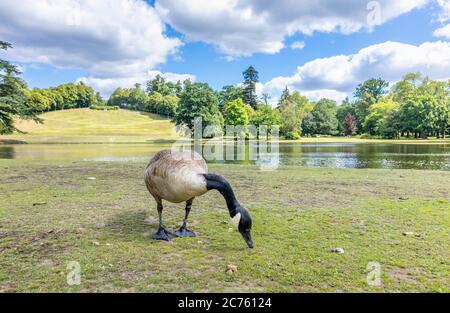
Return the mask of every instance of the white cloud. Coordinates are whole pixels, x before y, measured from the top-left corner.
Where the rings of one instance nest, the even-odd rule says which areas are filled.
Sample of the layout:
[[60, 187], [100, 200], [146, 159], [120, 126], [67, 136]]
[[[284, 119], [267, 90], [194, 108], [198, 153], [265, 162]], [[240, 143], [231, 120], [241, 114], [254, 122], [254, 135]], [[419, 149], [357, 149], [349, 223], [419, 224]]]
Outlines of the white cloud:
[[263, 92], [278, 94], [287, 86], [292, 90], [298, 90], [313, 99], [311, 100], [327, 97], [340, 101], [347, 95], [351, 96], [351, 93], [360, 82], [373, 77], [380, 77], [392, 83], [398, 81], [406, 73], [419, 71], [433, 79], [446, 80], [450, 78], [450, 42], [439, 41], [433, 42], [426, 42], [418, 46], [389, 41], [367, 47], [352, 55], [339, 55], [328, 58], [316, 59], [298, 67], [294, 75], [287, 77], [277, 77], [263, 85]]
[[291, 49], [298, 49], [300, 50], [304, 48], [305, 46], [305, 42], [303, 41], [297, 41], [293, 42], [290, 46]]
[[[441, 12], [439, 13], [438, 20], [439, 21], [444, 24], [449, 20], [450, 20], [450, 0], [437, 0], [438, 5], [442, 8]], [[433, 32], [433, 36], [438, 37], [446, 38], [450, 38], [450, 24], [446, 24], [448, 25], [442, 26], [443, 27], [437, 29]]]
[[338, 103], [340, 103], [348, 96], [347, 93], [341, 92], [334, 90], [327, 89], [323, 89], [321, 90], [305, 91], [301, 93], [311, 101], [318, 101], [324, 98], [335, 100]]
[[441, 22], [445, 22], [450, 19], [450, 1], [448, 0], [437, 0], [438, 4], [441, 6], [442, 10], [440, 14], [439, 15], [439, 19]]
[[450, 24], [447, 25], [434, 31], [433, 35], [436, 37], [440, 37], [449, 38], [450, 40]]
[[13, 43], [14, 49], [8, 50], [7, 57], [13, 61], [47, 64], [60, 68], [70, 68], [84, 70], [89, 77], [89, 81], [96, 82], [102, 86], [113, 85], [112, 81], [119, 82], [139, 82], [140, 78], [148, 76], [147, 72], [164, 63], [170, 55], [174, 55], [182, 44], [178, 38], [170, 38], [165, 33], [165, 27], [155, 9], [144, 1], [138, 0], [104, 0], [100, 1], [78, 0], [1, 0], [0, 5], [0, 39]]
[[372, 29], [374, 25], [379, 25], [421, 6], [431, 0], [379, 0], [375, 2], [356, 0], [339, 0], [298, 1], [286, 0], [273, 1], [265, 0], [224, 0], [220, 1], [200, 0], [181, 1], [175, 0], [157, 0], [155, 5], [157, 10], [165, 21], [182, 33], [191, 41], [203, 41], [215, 45], [220, 52], [233, 57], [251, 54], [257, 52], [271, 54], [278, 53], [284, 46], [284, 39], [296, 33], [310, 35], [316, 32], [335, 32], [347, 34], [364, 29]]
[[137, 83], [138, 83], [145, 87], [145, 83], [149, 80], [153, 79], [156, 75], [160, 75], [168, 81], [175, 83], [179, 81], [183, 82], [184, 80], [189, 79], [194, 82], [196, 79], [195, 75], [187, 74], [182, 74], [172, 73], [168, 72], [164, 73], [157, 71], [149, 71], [142, 75], [138, 76], [128, 77], [108, 78], [86, 77], [82, 77], [77, 80], [77, 83], [81, 81], [93, 87], [95, 90], [100, 92], [104, 97], [108, 97], [116, 88], [120, 87], [125, 88], [129, 88], [133, 87]]

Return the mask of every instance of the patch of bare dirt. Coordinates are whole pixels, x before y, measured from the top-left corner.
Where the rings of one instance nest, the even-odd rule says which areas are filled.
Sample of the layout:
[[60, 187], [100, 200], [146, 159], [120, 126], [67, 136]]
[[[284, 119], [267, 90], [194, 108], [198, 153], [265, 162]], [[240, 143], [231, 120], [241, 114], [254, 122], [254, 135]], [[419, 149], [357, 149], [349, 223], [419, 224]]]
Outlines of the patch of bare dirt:
[[394, 266], [396, 267], [391, 267], [387, 268], [387, 272], [388, 276], [396, 280], [400, 284], [406, 283], [410, 283], [414, 284], [418, 282], [416, 281], [415, 277], [419, 274], [419, 269], [414, 269], [398, 267]]

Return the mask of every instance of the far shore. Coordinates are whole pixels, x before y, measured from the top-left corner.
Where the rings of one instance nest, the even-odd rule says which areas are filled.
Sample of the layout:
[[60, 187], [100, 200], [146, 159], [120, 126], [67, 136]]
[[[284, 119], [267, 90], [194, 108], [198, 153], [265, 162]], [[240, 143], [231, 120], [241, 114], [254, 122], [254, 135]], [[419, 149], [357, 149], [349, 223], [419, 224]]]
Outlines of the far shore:
[[[31, 144], [172, 144], [176, 142], [188, 142], [190, 139], [174, 138], [156, 138], [152, 136], [138, 135], [134, 136], [126, 135], [86, 135], [74, 136], [42, 135], [35, 135], [19, 134], [17, 135], [6, 135], [0, 136], [0, 145]], [[396, 139], [369, 139], [357, 137], [347, 137], [338, 136], [334, 137], [304, 137], [298, 140], [287, 140], [281, 139], [275, 142], [282, 144], [306, 144], [315, 143], [319, 144], [332, 143], [383, 144], [450, 144], [450, 138], [440, 139], [435, 138], [421, 139], [408, 138]], [[205, 143], [221, 139], [202, 139]], [[226, 138], [222, 140], [230, 140]]]
[[[29, 120], [16, 120], [17, 128], [24, 132], [10, 135], [0, 135], [0, 145], [25, 144], [145, 144], [171, 145], [176, 142], [185, 143], [191, 139], [178, 136], [174, 124], [168, 119], [157, 115], [134, 111], [123, 110], [109, 111], [95, 111], [85, 108], [49, 112], [42, 114], [43, 124], [38, 124]], [[376, 143], [385, 144], [389, 143], [396, 144], [431, 144], [450, 143], [450, 139], [439, 139], [435, 138], [423, 139], [406, 138], [390, 140], [386, 139], [371, 139], [355, 136], [351, 137], [318, 135], [314, 137], [303, 137], [298, 140], [289, 140], [279, 139], [279, 143], [297, 144], [310, 143]], [[203, 142], [207, 142], [222, 139], [204, 139]], [[234, 139], [225, 137], [227, 141]]]

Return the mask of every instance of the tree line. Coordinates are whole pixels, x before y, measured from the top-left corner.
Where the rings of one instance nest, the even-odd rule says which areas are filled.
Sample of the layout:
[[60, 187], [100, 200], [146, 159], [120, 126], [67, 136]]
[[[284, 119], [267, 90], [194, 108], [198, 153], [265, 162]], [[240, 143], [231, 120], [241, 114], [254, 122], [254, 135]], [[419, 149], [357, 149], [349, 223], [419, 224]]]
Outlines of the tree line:
[[[158, 75], [144, 86], [137, 84], [132, 88], [117, 88], [105, 104], [99, 93], [83, 83], [75, 84], [71, 83], [45, 89], [28, 89], [25, 82], [20, 78], [20, 72], [17, 67], [4, 60], [0, 60], [0, 133], [9, 133], [16, 130], [13, 125], [14, 117], [33, 119], [39, 121], [39, 113], [54, 110], [91, 107], [102, 109], [102, 105], [115, 106], [125, 109], [150, 112], [171, 118], [176, 124], [194, 128], [193, 122], [196, 117], [202, 117], [203, 127], [212, 125], [224, 131], [225, 125], [244, 126], [252, 125], [256, 126], [267, 125], [270, 131], [272, 126], [278, 125], [281, 136], [287, 139], [298, 139], [302, 136], [333, 135], [364, 135], [368, 137], [398, 138], [403, 137], [426, 138], [430, 136], [437, 137], [445, 137], [450, 131], [450, 82], [435, 81], [418, 73], [408, 73], [398, 82], [389, 89], [389, 83], [380, 78], [372, 78], [358, 85], [353, 94], [352, 100], [346, 98], [339, 107], [335, 100], [324, 98], [314, 103], [297, 91], [290, 91], [286, 86], [276, 106], [269, 105], [270, 95], [262, 94], [260, 98], [256, 94], [256, 85], [259, 81], [259, 72], [251, 66], [243, 72], [243, 83], [237, 86], [227, 85], [217, 92], [206, 83], [186, 81], [171, 82]], [[7, 43], [0, 41], [0, 49], [6, 49], [12, 47]]]
[[170, 117], [178, 125], [183, 125], [192, 129], [194, 117], [202, 117], [203, 127], [214, 125], [223, 129], [224, 125], [245, 126], [280, 125], [280, 135], [287, 139], [298, 139], [302, 136], [331, 135], [351, 136], [363, 134], [368, 137], [392, 138], [409, 137], [419, 138], [436, 137], [444, 137], [450, 132], [450, 82], [435, 81], [418, 73], [408, 73], [390, 89], [389, 83], [380, 78], [370, 79], [358, 85], [353, 94], [353, 100], [345, 99], [340, 106], [333, 100], [324, 98], [316, 102], [311, 102], [298, 91], [291, 92], [286, 86], [275, 108], [268, 103], [271, 96], [264, 94], [258, 98], [255, 92], [258, 74], [255, 68], [249, 67], [243, 74], [244, 81], [242, 86], [225, 86], [219, 91], [215, 91], [206, 83], [194, 83], [189, 80], [175, 83], [168, 82], [160, 75], [147, 83], [145, 91], [139, 84], [130, 89], [117, 88], [108, 101], [108, 105], [116, 105], [123, 108], [150, 112]]

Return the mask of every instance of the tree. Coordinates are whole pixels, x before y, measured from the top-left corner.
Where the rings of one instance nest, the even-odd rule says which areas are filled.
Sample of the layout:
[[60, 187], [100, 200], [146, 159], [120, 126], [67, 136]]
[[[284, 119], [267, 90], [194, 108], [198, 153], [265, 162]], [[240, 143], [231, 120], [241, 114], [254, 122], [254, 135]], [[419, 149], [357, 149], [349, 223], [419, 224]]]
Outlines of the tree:
[[402, 130], [402, 126], [400, 122], [400, 113], [399, 106], [388, 112], [386, 116], [385, 115], [381, 124], [380, 123], [379, 131], [381, 136], [385, 138], [399, 138], [399, 136]]
[[260, 104], [256, 110], [255, 110], [253, 115], [250, 119], [250, 124], [255, 126], [258, 128], [261, 126], [266, 126], [270, 134], [277, 126], [278, 129], [281, 124], [281, 116], [278, 110], [272, 108], [270, 105]]
[[421, 83], [423, 80], [421, 73], [409, 73], [404, 75], [402, 80], [401, 80], [394, 85], [392, 89], [392, 96], [394, 101], [398, 103], [402, 103], [406, 101], [409, 97], [414, 96], [417, 92], [417, 88], [419, 84], [419, 80]]
[[243, 88], [230, 85], [228, 85], [221, 88], [223, 89], [219, 92], [218, 97], [218, 103], [220, 111], [223, 112], [223, 110], [226, 104], [240, 98], [242, 99], [244, 95], [244, 93]]
[[24, 89], [24, 92], [26, 96], [26, 98], [30, 105], [34, 106], [40, 110], [38, 111], [48, 111], [51, 105], [51, 99], [50, 99], [45, 91], [40, 89], [36, 88], [32, 90]]
[[369, 113], [369, 109], [371, 105], [380, 101], [383, 96], [387, 93], [387, 88], [389, 87], [389, 83], [380, 78], [372, 78], [359, 85], [354, 93], [355, 98], [357, 98], [356, 107], [356, 116], [358, 120], [358, 126], [364, 130], [362, 126], [366, 117]]
[[389, 83], [384, 80], [380, 78], [374, 79], [376, 78], [372, 78], [372, 79], [367, 80], [361, 84], [359, 84], [354, 93], [354, 96], [359, 99], [366, 97], [371, 97], [375, 103], [376, 102], [379, 101], [383, 95], [384, 96], [387, 92], [387, 88], [389, 87]]
[[409, 137], [410, 133], [414, 134], [414, 137], [417, 138], [419, 134], [418, 129], [418, 125], [420, 117], [420, 104], [417, 98], [417, 95], [412, 95], [400, 103], [400, 107], [398, 116], [401, 127], [399, 132], [406, 132]]
[[445, 137], [448, 128], [450, 116], [449, 114], [450, 108], [450, 91], [446, 82], [434, 81], [426, 77], [425, 78], [419, 73], [408, 73], [393, 87], [392, 94], [393, 99], [399, 103], [399, 108], [395, 119], [389, 119], [390, 122], [395, 124], [399, 132], [409, 135], [413, 133], [415, 138], [420, 137], [425, 138], [430, 135], [441, 136]]
[[225, 121], [225, 125], [240, 126], [247, 126], [249, 123], [249, 119], [247, 111], [243, 102], [241, 98], [236, 99], [236, 100], [229, 102], [225, 105], [223, 116]]
[[439, 137], [440, 132], [445, 139], [445, 128], [447, 128], [449, 120], [449, 114], [450, 108], [447, 101], [447, 103], [440, 101], [436, 94], [430, 94], [424, 93], [418, 97], [420, 120], [418, 126], [419, 134], [421, 138], [426, 138], [429, 136], [437, 135]]
[[100, 92], [96, 92], [95, 96], [96, 100], [95, 98], [95, 104], [98, 105], [105, 105], [105, 101], [101, 95]]
[[334, 100], [326, 99], [322, 99], [317, 103], [312, 112], [315, 117], [317, 130], [319, 134], [323, 134], [334, 135], [337, 129], [338, 123], [336, 115], [337, 115], [337, 105]]
[[164, 96], [170, 94], [171, 94], [171, 90], [167, 84], [165, 80], [165, 78], [158, 74], [159, 75], [156, 75], [154, 79], [147, 82], [146, 89], [146, 90], [149, 95], [153, 93], [157, 92]]
[[125, 92], [122, 88], [118, 87], [111, 95], [107, 102], [107, 105], [111, 106], [115, 106], [124, 107], [124, 106], [126, 102]]
[[271, 97], [268, 93], [262, 93], [261, 98], [264, 104], [266, 105], [270, 104], [268, 102]]
[[64, 99], [63, 98], [57, 87], [52, 87], [47, 90], [48, 91], [49, 99], [51, 99], [50, 110], [57, 110], [62, 108]]
[[314, 107], [312, 111], [305, 117], [302, 124], [303, 132], [311, 135], [315, 134], [330, 135], [334, 135], [337, 129], [338, 123], [336, 116], [337, 112], [337, 105], [335, 101], [328, 99], [321, 99]]
[[148, 101], [148, 95], [141, 89], [141, 85], [139, 84], [135, 84], [135, 87], [130, 90], [127, 101], [127, 105], [129, 109], [134, 110], [143, 111]]
[[178, 97], [178, 99], [181, 95], [182, 91], [182, 85], [180, 81], [178, 79], [177, 83], [167, 82], [166, 85], [169, 90], [170, 94]]
[[145, 111], [157, 114], [161, 111], [161, 108], [160, 107], [163, 102], [163, 95], [158, 92], [153, 92], [153, 93], [149, 95], [146, 105], [144, 108]]
[[257, 102], [257, 98], [255, 93], [256, 89], [256, 83], [258, 83], [259, 79], [259, 74], [253, 66], [251, 66], [243, 72], [244, 81], [243, 98], [244, 102], [252, 106], [252, 108], [256, 109], [258, 103]]
[[254, 109], [249, 105], [244, 103], [244, 107], [247, 113], [248, 119], [249, 117], [249, 123], [253, 117], [256, 113]]
[[280, 108], [283, 104], [288, 99], [290, 95], [290, 92], [287, 86], [286, 86], [282, 93], [278, 102], [278, 106], [276, 107]]
[[75, 108], [84, 108], [97, 104], [97, 97], [96, 93], [93, 89], [92, 87], [86, 85], [82, 82], [78, 83], [80, 84], [75, 85], [75, 87], [77, 91], [77, 96], [75, 102]]
[[338, 105], [337, 112], [338, 128], [337, 130], [339, 134], [346, 134], [344, 124], [344, 122], [348, 114], [349, 114], [356, 118], [356, 112], [355, 104], [350, 102], [348, 98], [346, 98], [342, 103], [339, 107]]
[[382, 131], [387, 127], [384, 124], [386, 121], [385, 117], [389, 115], [391, 111], [397, 108], [398, 104], [391, 99], [387, 98], [389, 99], [384, 99], [379, 102], [374, 104], [370, 107], [369, 112], [364, 121], [363, 125], [368, 134], [373, 135], [382, 135]]
[[284, 136], [287, 139], [299, 139], [301, 131], [301, 121], [299, 117], [299, 111], [297, 107], [290, 101], [286, 101], [286, 103], [280, 109], [280, 113], [282, 121], [280, 130], [280, 134]]
[[450, 81], [446, 82], [429, 80], [425, 79], [422, 84], [422, 85], [418, 87], [419, 94], [427, 95], [436, 101], [430, 101], [428, 104], [432, 106], [432, 113], [429, 113], [431, 118], [434, 120], [431, 123], [433, 124], [429, 126], [432, 127], [435, 134], [438, 139], [441, 135], [445, 139], [447, 129], [450, 125]]
[[304, 110], [310, 103], [307, 97], [303, 96], [300, 92], [296, 91], [293, 92], [293, 93], [289, 95], [288, 100], [294, 103], [300, 110]]
[[170, 94], [163, 97], [162, 105], [160, 107], [159, 115], [160, 114], [164, 116], [171, 117], [175, 116], [176, 110], [178, 106], [179, 102], [179, 98], [175, 95]]
[[287, 87], [286, 87], [282, 95], [278, 106], [278, 110], [280, 111], [282, 122], [280, 130], [281, 135], [288, 139], [299, 139], [302, 131], [301, 127], [302, 121], [305, 115], [305, 108], [309, 104], [309, 100], [305, 97], [301, 95], [298, 91], [295, 91], [291, 94]]
[[194, 119], [200, 117], [202, 118], [202, 123], [203, 129], [207, 126], [214, 126], [221, 130], [223, 126], [223, 118], [218, 107], [218, 99], [216, 94], [212, 88], [206, 83], [192, 83], [189, 81], [185, 81], [185, 87], [180, 99], [180, 102], [173, 120], [177, 125], [182, 125], [188, 127], [192, 132], [194, 129]]
[[[7, 134], [18, 130], [14, 125], [14, 117], [19, 117], [25, 119], [31, 119], [38, 122], [42, 121], [38, 117], [41, 107], [28, 99], [24, 91], [27, 87], [25, 82], [18, 76], [22, 73], [17, 68], [17, 67], [5, 60], [0, 59], [0, 134]], [[5, 50], [13, 47], [8, 43], [0, 41], [0, 49]]]
[[348, 114], [345, 116], [343, 124], [344, 132], [345, 135], [350, 136], [354, 135], [357, 131], [358, 130], [357, 125], [357, 121], [355, 116], [350, 113], [346, 113]]

